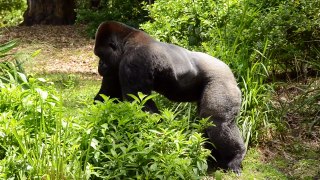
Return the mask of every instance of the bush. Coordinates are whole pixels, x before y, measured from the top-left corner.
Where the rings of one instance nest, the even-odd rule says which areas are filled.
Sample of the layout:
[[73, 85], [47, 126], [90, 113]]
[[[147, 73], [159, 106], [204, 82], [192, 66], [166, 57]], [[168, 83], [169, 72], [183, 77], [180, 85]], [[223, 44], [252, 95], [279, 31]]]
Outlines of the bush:
[[149, 11], [152, 20], [142, 25], [142, 28], [153, 35], [158, 39], [176, 44], [190, 49], [204, 51], [223, 60], [232, 68], [240, 84], [243, 95], [243, 102], [241, 114], [238, 121], [242, 128], [242, 132], [247, 144], [251, 141], [256, 141], [258, 137], [258, 129], [263, 127], [262, 122], [266, 122], [268, 118], [267, 114], [269, 111], [264, 110], [268, 105], [268, 96], [269, 86], [264, 85], [268, 74], [268, 69], [265, 65], [266, 58], [264, 58], [265, 51], [253, 51], [251, 46], [242, 44], [244, 39], [242, 35], [245, 31], [247, 27], [250, 27], [252, 21], [256, 16], [256, 9], [248, 9], [248, 6], [236, 1], [230, 1], [228, 5], [221, 1], [210, 2], [203, 0], [199, 0], [195, 1], [189, 0], [169, 1], [159, 0], [152, 5], [146, 7]]
[[75, 127], [70, 132], [71, 127], [69, 118], [62, 118], [62, 107], [61, 101], [51, 83], [42, 78], [27, 77], [22, 71], [21, 63], [14, 63], [16, 56], [11, 54], [10, 51], [17, 42], [13, 41], [0, 45], [0, 138], [0, 179], [48, 179], [84, 179], [85, 175], [91, 173], [81, 169], [82, 165], [79, 157], [77, 148], [74, 148], [78, 141], [74, 135], [78, 132]]
[[189, 119], [176, 119], [174, 114], [166, 109], [161, 115], [145, 113], [141, 110], [145, 97], [140, 94], [140, 98], [142, 102], [137, 98], [133, 103], [126, 102], [114, 103], [114, 100], [105, 97], [105, 103], [98, 103], [97, 106], [92, 106], [85, 117], [90, 123], [86, 129], [87, 134], [83, 138], [84, 140], [91, 139], [82, 145], [85, 149], [90, 146], [92, 146], [84, 159], [98, 169], [96, 176], [105, 179], [122, 179], [126, 178], [139, 179], [201, 179], [201, 176], [205, 175], [207, 169], [206, 158], [209, 152], [202, 147], [204, 140], [198, 130], [202, 129], [207, 121], [203, 119], [201, 125], [189, 125]]
[[56, 142], [50, 141], [54, 136], [57, 131], [56, 127], [59, 120], [57, 111], [59, 103], [59, 99], [50, 92], [49, 84], [42, 79], [28, 78], [22, 73], [17, 71], [14, 64], [9, 62], [0, 64], [2, 72], [7, 72], [1, 75], [0, 86], [0, 130], [1, 138], [0, 142], [1, 146], [0, 155], [1, 159], [0, 164], [0, 177], [7, 179], [12, 178], [35, 177], [45, 171], [51, 170], [55, 164], [48, 165], [48, 162], [52, 161], [56, 154], [51, 154], [55, 148]]
[[26, 1], [20, 0], [0, 0], [0, 27], [11, 26], [16, 25], [22, 22], [23, 18], [22, 16], [24, 12], [27, 8], [27, 4]]
[[77, 13], [77, 22], [80, 23], [88, 24], [88, 30], [89, 35], [93, 37], [99, 24], [107, 20], [113, 20], [122, 22], [135, 27], [139, 27], [139, 24], [147, 20], [147, 12], [142, 9], [143, 0], [115, 0], [111, 1], [107, 0], [101, 0], [97, 7], [93, 7], [88, 1], [78, 0]]
[[207, 41], [210, 36], [207, 30], [213, 27], [212, 21], [216, 21], [218, 20], [216, 15], [212, 13], [213, 10], [217, 10], [218, 8], [215, 3], [204, 0], [199, 0], [195, 1], [191, 0], [181, 0], [173, 1], [157, 0], [154, 4], [145, 6], [149, 13], [151, 21], [145, 23], [141, 25], [142, 28], [160, 40], [160, 41], [169, 42], [185, 47], [189, 46], [194, 47], [201, 45], [201, 43]]
[[199, 132], [208, 122], [200, 119], [200, 123], [189, 124], [190, 119], [185, 118], [178, 121], [172, 112], [165, 110], [162, 115], [151, 114], [141, 111], [142, 104], [136, 101], [132, 103], [127, 102], [115, 103], [107, 98], [105, 103], [100, 103], [96, 105], [90, 105], [88, 109], [82, 110], [83, 115], [68, 118], [62, 116], [61, 100], [53, 92], [54, 88], [43, 79], [26, 78], [22, 73], [17, 73], [21, 79], [28, 80], [18, 84], [13, 79], [7, 83], [0, 82], [0, 137], [0, 170], [0, 178], [33, 178], [37, 177], [59, 179], [69, 178], [86, 179], [92, 176], [107, 179], [122, 179], [127, 177], [145, 179], [184, 179], [199, 179], [206, 174], [207, 166], [206, 161], [209, 151], [202, 147], [204, 140]]
[[254, 142], [263, 137], [275, 128], [283, 128], [280, 118], [274, 111], [271, 101], [272, 84], [267, 84], [272, 76], [286, 72], [297, 74], [319, 71], [319, 49], [320, 45], [318, 40], [319, 34], [319, 11], [320, 1], [260, 1], [244, 0], [226, 1], [184, 0], [172, 1], [158, 0], [152, 5], [146, 6], [151, 20], [141, 25], [143, 29], [162, 41], [174, 43], [187, 48], [206, 52], [226, 62], [233, 70], [237, 78], [243, 94], [243, 102], [241, 114], [238, 120], [247, 143]]
[[[250, 0], [222, 1], [186, 0], [172, 1], [158, 0], [152, 5], [145, 6], [152, 20], [142, 25], [142, 28], [159, 39], [163, 41], [174, 43], [185, 47], [190, 46], [196, 49], [213, 49], [210, 51], [219, 57], [229, 53], [232, 55], [246, 54], [246, 58], [249, 60], [252, 53], [256, 51], [263, 52], [270, 62], [267, 64], [271, 73], [277, 73], [285, 71], [301, 72], [310, 67], [314, 69], [319, 70], [317, 63], [320, 57], [319, 52], [320, 43], [317, 39], [320, 32], [319, 10], [320, 0], [310, 1], [260, 1], [258, 2]], [[233, 62], [233, 57], [229, 57], [224, 61]], [[255, 58], [251, 58], [252, 62], [248, 63], [256, 63]]]
[[[141, 109], [146, 100], [153, 97], [146, 97], [140, 94], [133, 103], [125, 102], [117, 103], [105, 97], [106, 102], [95, 105], [91, 103], [81, 110], [72, 108], [72, 113], [66, 111], [63, 105], [63, 99], [58, 94], [52, 83], [42, 78], [36, 78], [23, 74], [12, 60], [11, 61], [0, 62], [0, 178], [5, 179], [86, 179], [93, 178], [116, 179], [130, 178], [135, 179], [199, 179], [206, 174], [207, 167], [206, 159], [210, 152], [202, 147], [204, 140], [199, 132], [208, 125], [207, 119], [200, 120], [196, 123], [191, 123], [190, 115], [179, 118], [169, 110], [164, 110], [161, 115], [145, 113]], [[0, 57], [6, 57], [6, 61], [11, 59], [7, 53], [15, 46], [15, 41], [0, 46]]]

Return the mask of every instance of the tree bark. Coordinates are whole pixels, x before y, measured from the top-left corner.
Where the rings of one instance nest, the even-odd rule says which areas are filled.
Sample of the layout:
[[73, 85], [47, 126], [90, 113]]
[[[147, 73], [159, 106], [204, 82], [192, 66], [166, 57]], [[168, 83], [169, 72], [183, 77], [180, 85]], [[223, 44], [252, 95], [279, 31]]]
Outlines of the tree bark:
[[41, 24], [60, 25], [73, 24], [75, 21], [76, 17], [75, 8], [76, 8], [75, 4], [75, 0], [27, 0], [27, 3], [28, 7], [24, 14], [24, 20], [22, 24], [23, 25], [31, 26], [32, 25], [37, 24]]

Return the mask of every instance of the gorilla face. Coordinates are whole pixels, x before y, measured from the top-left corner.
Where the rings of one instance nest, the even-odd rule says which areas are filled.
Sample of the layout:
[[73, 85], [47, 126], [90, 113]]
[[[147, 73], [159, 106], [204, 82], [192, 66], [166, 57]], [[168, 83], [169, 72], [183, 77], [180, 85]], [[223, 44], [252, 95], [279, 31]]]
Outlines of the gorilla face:
[[[117, 22], [112, 21], [102, 23], [97, 30], [94, 52], [100, 58], [98, 70], [103, 77], [100, 90], [94, 100], [103, 101], [100, 95], [101, 94], [122, 100], [131, 100], [128, 94], [132, 94], [137, 95], [138, 91], [148, 95], [155, 91], [174, 101], [185, 102], [197, 102], [199, 111], [199, 117], [209, 118], [215, 125], [207, 128], [204, 132], [204, 136], [208, 138], [215, 146], [207, 146], [211, 151], [217, 162], [213, 165], [225, 169], [230, 169], [240, 174], [241, 168], [241, 163], [244, 157], [246, 150], [244, 143], [238, 128], [234, 121], [240, 109], [241, 103], [241, 94], [234, 77], [229, 67], [221, 61], [204, 53], [198, 52], [193, 52], [175, 45], [161, 42], [155, 40], [147, 34], [141, 31]], [[155, 104], [152, 100], [148, 100], [145, 104], [144, 110], [155, 113], [159, 112]]]
[[[124, 51], [123, 47], [125, 46], [126, 36], [131, 33], [134, 29], [127, 29], [121, 28], [121, 26], [118, 27], [114, 26], [114, 22], [104, 22], [106, 23], [102, 23], [99, 27], [100, 30], [96, 32], [96, 39], [94, 51], [95, 55], [97, 55], [103, 63], [104, 63], [108, 66], [111, 66], [115, 68], [119, 66], [121, 60], [120, 58]], [[119, 25], [123, 25], [121, 24], [119, 23]]]

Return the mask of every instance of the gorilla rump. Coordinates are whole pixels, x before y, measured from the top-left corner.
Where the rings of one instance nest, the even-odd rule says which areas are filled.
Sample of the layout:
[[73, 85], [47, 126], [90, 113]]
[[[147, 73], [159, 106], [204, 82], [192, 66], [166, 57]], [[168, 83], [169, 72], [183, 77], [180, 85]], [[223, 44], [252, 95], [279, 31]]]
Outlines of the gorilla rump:
[[[100, 59], [98, 71], [101, 76], [103, 76], [101, 88], [94, 100], [103, 101], [101, 94], [122, 100], [131, 100], [126, 94], [135, 94], [141, 92], [147, 95], [154, 91], [158, 92], [173, 101], [182, 102], [198, 102], [199, 117], [210, 117], [210, 120], [216, 125], [208, 127], [205, 131], [204, 134], [215, 147], [208, 145], [216, 161], [213, 165], [225, 169], [230, 169], [237, 173], [241, 173], [241, 163], [245, 155], [246, 149], [238, 128], [235, 123], [235, 118], [240, 110], [241, 100], [241, 94], [234, 77], [229, 67], [221, 61], [204, 53], [198, 52], [193, 52], [175, 45], [157, 41], [144, 32], [114, 21], [101, 23], [97, 31], [94, 52]], [[154, 102], [150, 99], [145, 105], [145, 110], [156, 113], [159, 112]]]

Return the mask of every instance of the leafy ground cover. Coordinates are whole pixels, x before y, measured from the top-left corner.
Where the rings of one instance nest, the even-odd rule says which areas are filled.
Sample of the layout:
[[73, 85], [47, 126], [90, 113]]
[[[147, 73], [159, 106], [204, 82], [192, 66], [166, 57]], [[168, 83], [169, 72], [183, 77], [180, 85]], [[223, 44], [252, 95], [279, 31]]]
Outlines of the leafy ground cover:
[[[304, 109], [310, 109], [315, 107], [301, 106], [300, 102], [305, 100], [316, 101], [320, 99], [314, 98], [312, 89], [319, 89], [320, 80], [316, 78], [311, 78], [301, 82], [287, 82], [277, 85], [273, 100], [274, 106], [278, 108], [278, 113], [282, 113], [285, 126], [283, 128], [282, 132], [270, 132], [272, 138], [267, 138], [263, 140], [257, 145], [251, 145], [243, 164], [243, 172], [242, 176], [238, 177], [230, 173], [225, 173], [218, 171], [213, 174], [214, 179], [320, 179], [320, 128], [318, 122], [319, 115], [310, 114], [306, 114]], [[26, 74], [36, 77], [43, 77], [54, 83], [54, 90], [59, 92], [63, 100], [64, 116], [71, 118], [76, 118], [83, 108], [92, 103], [92, 99], [99, 88], [100, 78], [97, 73], [97, 59], [93, 53], [94, 40], [87, 38], [82, 34], [85, 27], [79, 26], [34, 26], [32, 27], [15, 27], [3, 29], [1, 36], [0, 43], [13, 39], [19, 39], [20, 44], [14, 51], [28, 53], [36, 52], [37, 55], [32, 59], [28, 59], [23, 55], [17, 56], [23, 64]], [[98, 116], [100, 112], [95, 112]]]

